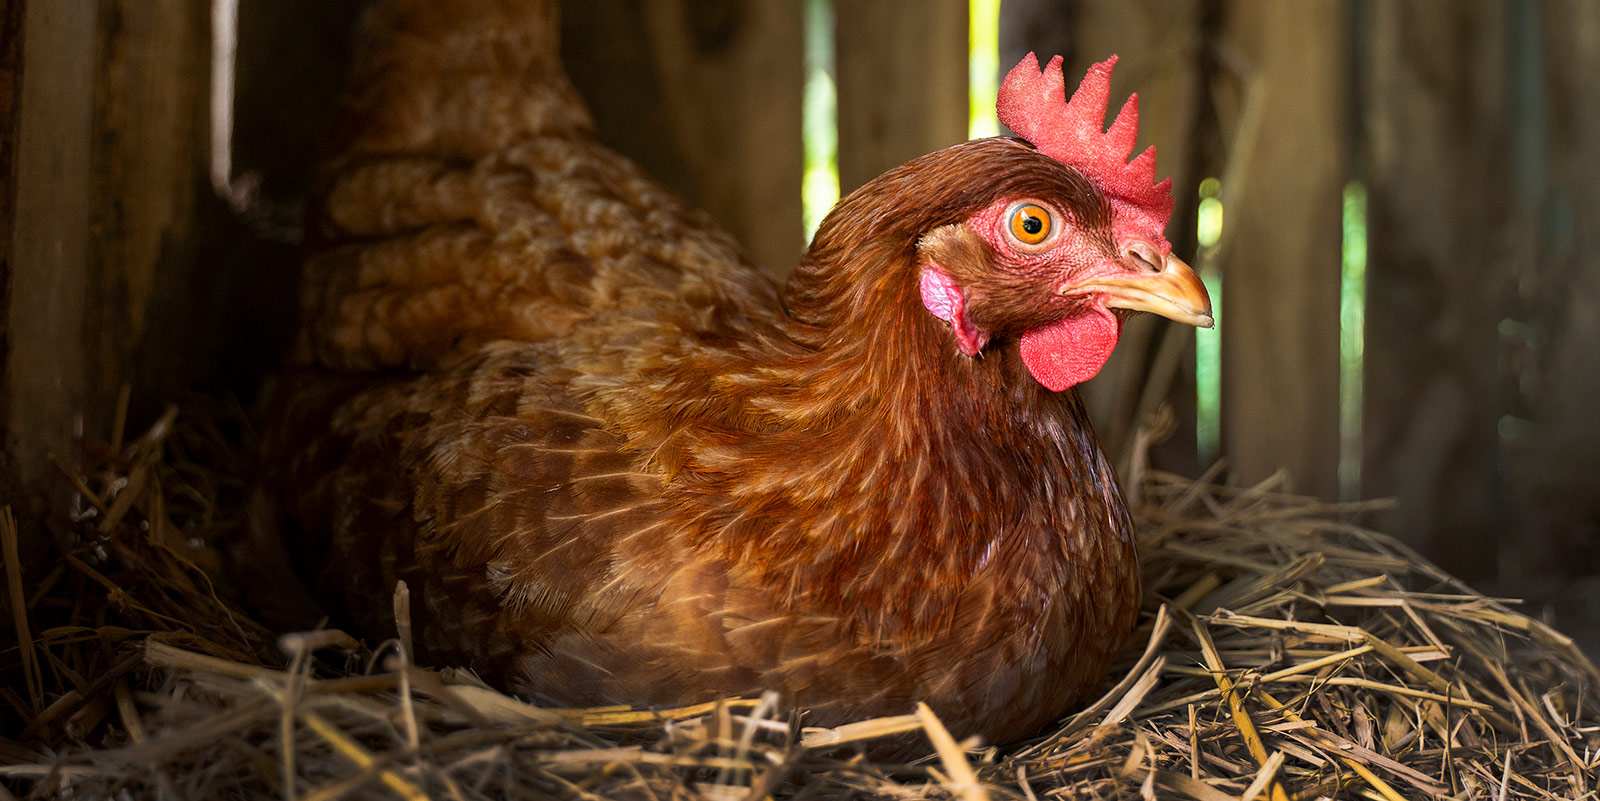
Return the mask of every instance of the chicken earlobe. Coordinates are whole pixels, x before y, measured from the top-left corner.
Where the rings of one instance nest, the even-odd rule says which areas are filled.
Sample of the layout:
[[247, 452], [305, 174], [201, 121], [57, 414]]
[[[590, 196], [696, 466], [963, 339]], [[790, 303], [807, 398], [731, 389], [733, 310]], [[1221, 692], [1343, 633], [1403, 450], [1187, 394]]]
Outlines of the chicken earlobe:
[[988, 334], [975, 327], [967, 316], [964, 291], [942, 266], [930, 259], [925, 262], [922, 268], [920, 280], [920, 296], [927, 309], [937, 317], [950, 323], [959, 350], [968, 357], [976, 356], [987, 343]]

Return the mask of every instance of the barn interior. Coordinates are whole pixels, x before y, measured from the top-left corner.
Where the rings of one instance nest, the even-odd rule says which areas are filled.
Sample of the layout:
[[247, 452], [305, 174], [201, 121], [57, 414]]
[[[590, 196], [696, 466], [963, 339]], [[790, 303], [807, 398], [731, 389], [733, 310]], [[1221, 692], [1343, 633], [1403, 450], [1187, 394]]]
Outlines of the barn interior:
[[[1212, 501], [1253, 489], [1281, 508], [1380, 533], [1428, 565], [1527, 618], [1496, 617], [1495, 630], [1555, 636], [1574, 677], [1593, 677], [1600, 650], [1600, 481], [1590, 463], [1600, 444], [1600, 348], [1600, 146], [1600, 6], [1581, 0], [1325, 0], [1261, 3], [1250, 0], [940, 0], [913, 4], [858, 0], [562, 1], [562, 58], [597, 120], [599, 138], [721, 222], [776, 279], [787, 274], [831, 202], [889, 167], [963, 139], [1000, 133], [992, 113], [997, 79], [1028, 51], [1063, 54], [1070, 76], [1114, 52], [1121, 58], [1111, 95], [1141, 94], [1140, 148], [1155, 144], [1178, 203], [1167, 237], [1208, 282], [1220, 325], [1203, 333], [1150, 316], [1132, 322], [1110, 364], [1084, 390], [1103, 442], [1129, 472], [1193, 479]], [[62, 648], [120, 623], [114, 615], [90, 626], [58, 595], [78, 559], [118, 561], [93, 543], [106, 521], [167, 520], [196, 594], [228, 596], [200, 582], [245, 510], [254, 405], [285, 362], [295, 327], [302, 218], [364, 3], [356, 0], [0, 0], [0, 301], [3, 305], [0, 482], [7, 592], [0, 602], [2, 744], [0, 798], [66, 793], [72, 773], [50, 759], [118, 727], [128, 679], [84, 674]], [[1573, 735], [1509, 701], [1523, 744], [1489, 750], [1491, 768], [1544, 747], [1547, 771], [1519, 785], [1453, 778], [1448, 794], [1594, 788], [1597, 691], [1591, 683], [1557, 714]], [[388, 767], [405, 758], [357, 765], [348, 792], [408, 794]], [[1107, 776], [1162, 782], [1167, 774], [1117, 770], [1142, 758], [1133, 725]], [[781, 758], [776, 776], [727, 780], [755, 799], [794, 782]], [[1240, 798], [1260, 774], [1240, 743], [1247, 772], [1209, 786]], [[926, 791], [976, 798], [958, 776]], [[1546, 695], [1543, 673], [1520, 687], [1536, 707]], [[122, 664], [129, 643], [112, 638], [101, 661]], [[1286, 768], [1253, 790], [1280, 792]], [[196, 666], [156, 657], [157, 673]], [[1191, 785], [1161, 785], [1173, 793], [1209, 798]], [[1238, 713], [1223, 703], [1217, 718], [1238, 728]], [[673, 768], [699, 777], [711, 762]]]

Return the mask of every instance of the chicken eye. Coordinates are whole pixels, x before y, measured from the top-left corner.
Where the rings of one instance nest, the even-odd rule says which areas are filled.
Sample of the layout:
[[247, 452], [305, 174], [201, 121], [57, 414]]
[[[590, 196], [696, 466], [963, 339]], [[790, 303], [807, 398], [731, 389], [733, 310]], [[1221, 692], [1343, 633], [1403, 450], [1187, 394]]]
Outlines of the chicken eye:
[[1048, 238], [1053, 228], [1053, 221], [1051, 213], [1040, 205], [1032, 203], [1022, 203], [1013, 208], [1009, 216], [1009, 230], [1012, 237], [1022, 245], [1037, 245]]

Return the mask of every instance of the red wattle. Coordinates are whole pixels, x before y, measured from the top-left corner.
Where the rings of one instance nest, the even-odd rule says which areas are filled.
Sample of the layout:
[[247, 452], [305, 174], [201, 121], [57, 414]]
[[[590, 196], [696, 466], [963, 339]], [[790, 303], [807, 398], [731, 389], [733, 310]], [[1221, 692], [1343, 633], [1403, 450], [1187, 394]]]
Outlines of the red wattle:
[[1026, 331], [1020, 339], [1021, 357], [1030, 374], [1042, 385], [1052, 391], [1061, 391], [1088, 380], [1098, 373], [1111, 354], [1120, 336], [1121, 321], [1105, 308], [1096, 304], [1089, 311]]

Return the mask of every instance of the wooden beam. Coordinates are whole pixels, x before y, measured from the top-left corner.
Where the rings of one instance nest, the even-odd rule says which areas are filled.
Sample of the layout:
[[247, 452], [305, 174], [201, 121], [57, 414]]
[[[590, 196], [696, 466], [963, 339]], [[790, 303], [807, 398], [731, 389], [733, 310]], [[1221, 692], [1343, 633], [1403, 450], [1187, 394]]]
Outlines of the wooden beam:
[[1508, 351], [1498, 331], [1515, 306], [1519, 267], [1509, 251], [1515, 183], [1507, 106], [1513, 71], [1506, 26], [1508, 6], [1496, 0], [1427, 0], [1368, 3], [1362, 31], [1365, 41], [1360, 98], [1367, 140], [1365, 173], [1369, 196], [1363, 483], [1363, 495], [1398, 497], [1399, 509], [1380, 524], [1407, 539], [1452, 572], [1470, 580], [1494, 576], [1500, 539], [1509, 522], [1497, 429], [1508, 399], [1503, 378]]
[[801, 3], [727, 0], [712, 3], [670, 0], [640, 4], [617, 0], [569, 1], [562, 3], [562, 52], [569, 74], [596, 116], [600, 139], [640, 163], [646, 171], [702, 208], [746, 246], [755, 263], [776, 277], [788, 275], [804, 248], [800, 188], [803, 165], [801, 134], [801, 95], [803, 83], [803, 24]]
[[24, 48], [17, 121], [15, 198], [26, 199], [16, 205], [12, 232], [6, 317], [7, 355], [4, 384], [6, 448], [18, 496], [6, 501], [19, 504], [24, 518], [43, 516], [47, 487], [58, 486], [48, 452], [71, 461], [86, 394], [88, 367], [84, 354], [84, 300], [89, 284], [90, 196], [97, 0], [52, 0], [26, 3], [23, 16]]
[[1226, 1], [1221, 45], [1238, 55], [1243, 82], [1232, 134], [1222, 190], [1229, 250], [1224, 258], [1222, 311], [1223, 455], [1231, 462], [1233, 480], [1248, 485], [1285, 468], [1297, 491], [1328, 498], [1337, 497], [1336, 469], [1339, 450], [1339, 305], [1342, 189], [1347, 177], [1349, 24], [1346, 3], [1335, 0], [1271, 3]]
[[840, 191], [845, 195], [882, 172], [918, 156], [964, 141], [967, 137], [968, 88], [968, 10], [966, 0], [935, 0], [913, 4], [889, 0], [839, 0], [835, 3], [836, 59]]
[[[13, 240], [17, 195], [17, 147], [22, 70], [22, 37], [25, 0], [0, 0], [0, 366], [9, 365], [12, 339], [9, 316], [13, 271]], [[13, 433], [9, 368], [0, 367], [0, 505], [13, 505], [17, 514], [26, 519], [37, 512], [23, 497], [33, 494], [32, 477], [21, 475], [16, 457], [17, 438]], [[23, 575], [32, 575], [45, 545], [41, 538], [23, 534], [18, 545]], [[7, 607], [2, 613], [10, 614], [8, 599], [0, 605]]]
[[72, 466], [79, 459], [78, 439], [106, 436], [120, 386], [130, 384], [145, 411], [171, 401], [222, 362], [214, 347], [230, 314], [213, 289], [231, 267], [226, 261], [203, 262], [197, 252], [200, 206], [208, 191], [206, 173], [210, 29], [208, 0], [54, 0], [27, 4], [23, 20], [23, 58], [15, 156], [15, 215], [6, 303], [7, 358], [4, 390], [6, 445], [26, 517], [43, 516], [45, 496], [65, 486], [47, 453]]
[[[16, 202], [16, 156], [19, 121], [18, 105], [21, 89], [22, 41], [24, 0], [0, 0], [0, 364], [4, 364], [8, 351], [8, 321], [4, 312], [9, 309], [9, 295], [12, 271], [12, 240]], [[15, 474], [9, 463], [9, 445], [0, 448], [0, 475], [11, 478], [0, 478], [0, 497], [12, 497], [15, 489], [9, 485]], [[0, 389], [0, 431], [4, 431], [9, 403], [4, 392]], [[0, 382], [4, 382], [3, 371], [0, 371]]]
[[135, 391], [134, 425], [153, 416], [183, 392], [212, 377], [224, 359], [218, 347], [234, 314], [220, 290], [237, 266], [225, 260], [205, 264], [199, 257], [202, 209], [214, 202], [209, 180], [210, 11], [210, 0], [101, 0], [96, 59], [93, 159], [90, 192], [92, 236], [89, 254], [92, 280], [86, 295], [89, 436], [104, 436], [120, 386], [128, 382]]
[[[1501, 346], [1510, 350], [1503, 362], [1510, 373], [1501, 385], [1513, 394], [1500, 445], [1516, 521], [1501, 542], [1502, 565], [1526, 576], [1589, 577], [1587, 599], [1562, 590], [1555, 600], [1558, 625], [1567, 633], [1569, 620], [1586, 621], [1592, 654], [1600, 655], [1600, 502], [1600, 481], [1595, 480], [1594, 455], [1600, 448], [1600, 416], [1595, 413], [1600, 388], [1600, 258], [1600, 153], [1593, 140], [1600, 127], [1600, 54], [1600, 5], [1586, 0], [1553, 0], [1517, 6], [1510, 25], [1518, 68], [1512, 72], [1510, 122], [1516, 175], [1505, 193], [1516, 204], [1511, 218], [1523, 227], [1510, 240], [1515, 256], [1484, 267], [1515, 276], [1513, 323], [1503, 326]], [[1553, 583], [1545, 581], [1544, 593], [1555, 595]]]

